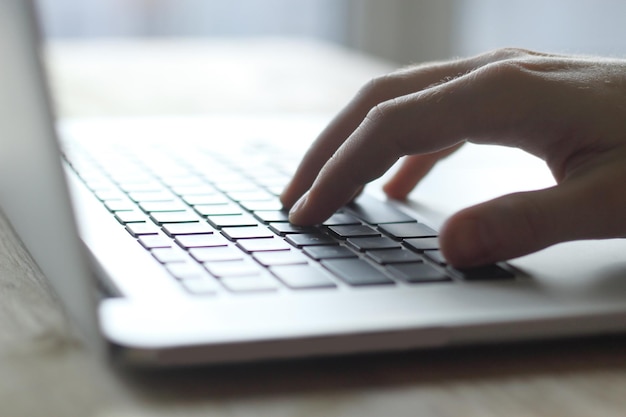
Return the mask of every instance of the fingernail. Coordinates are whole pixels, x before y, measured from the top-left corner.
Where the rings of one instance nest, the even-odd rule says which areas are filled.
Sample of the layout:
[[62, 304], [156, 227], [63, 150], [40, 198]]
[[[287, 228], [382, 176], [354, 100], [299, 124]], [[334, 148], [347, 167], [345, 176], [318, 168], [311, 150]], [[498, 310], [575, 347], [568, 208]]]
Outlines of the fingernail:
[[298, 214], [307, 201], [308, 193], [303, 194], [300, 198], [292, 207], [289, 212], [289, 221], [293, 223], [297, 222], [297, 218]]

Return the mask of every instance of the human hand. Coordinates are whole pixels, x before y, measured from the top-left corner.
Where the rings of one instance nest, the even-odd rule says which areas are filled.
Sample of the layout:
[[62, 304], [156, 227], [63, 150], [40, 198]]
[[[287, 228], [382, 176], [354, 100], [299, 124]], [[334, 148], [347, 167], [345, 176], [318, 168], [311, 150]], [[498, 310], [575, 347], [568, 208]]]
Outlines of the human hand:
[[402, 156], [409, 155], [399, 170], [383, 188], [391, 198], [403, 199], [440, 158], [452, 152], [466, 141], [518, 147], [545, 160], [558, 184], [545, 190], [510, 194], [463, 210], [451, 216], [440, 230], [441, 251], [451, 264], [458, 267], [471, 267], [524, 255], [559, 242], [578, 239], [619, 237], [626, 234], [626, 60], [551, 55], [515, 49], [503, 49], [468, 59], [416, 66], [375, 79], [365, 86], [321, 134], [308, 151], [281, 197], [284, 207], [291, 208], [290, 221], [302, 225], [320, 223], [357, 194], [364, 184], [379, 177]]

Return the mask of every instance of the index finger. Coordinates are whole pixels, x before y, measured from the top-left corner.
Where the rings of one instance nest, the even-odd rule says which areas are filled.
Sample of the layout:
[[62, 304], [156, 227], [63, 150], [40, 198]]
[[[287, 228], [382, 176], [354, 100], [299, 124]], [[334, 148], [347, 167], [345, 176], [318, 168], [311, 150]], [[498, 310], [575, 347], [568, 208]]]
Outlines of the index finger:
[[[378, 104], [370, 111], [359, 126], [325, 163], [310, 188], [291, 209], [290, 218], [291, 223], [306, 225], [320, 223], [340, 207], [350, 201], [360, 187], [380, 176], [401, 157], [413, 151], [418, 152], [431, 152], [451, 146], [456, 142], [456, 135], [449, 141], [440, 141], [429, 144], [425, 141], [417, 142], [423, 146], [414, 146], [410, 151], [402, 144], [409, 131], [413, 131], [415, 109], [402, 110], [411, 99], [411, 95]], [[417, 120], [424, 118], [417, 116]]]
[[492, 53], [469, 59], [437, 64], [431, 64], [405, 69], [374, 79], [364, 86], [350, 103], [340, 112], [322, 132], [306, 153], [299, 166], [294, 176], [281, 195], [281, 200], [285, 208], [289, 208], [310, 188], [321, 169], [343, 143], [358, 127], [371, 109], [377, 105], [391, 99], [419, 91], [463, 74], [485, 63], [496, 59]]

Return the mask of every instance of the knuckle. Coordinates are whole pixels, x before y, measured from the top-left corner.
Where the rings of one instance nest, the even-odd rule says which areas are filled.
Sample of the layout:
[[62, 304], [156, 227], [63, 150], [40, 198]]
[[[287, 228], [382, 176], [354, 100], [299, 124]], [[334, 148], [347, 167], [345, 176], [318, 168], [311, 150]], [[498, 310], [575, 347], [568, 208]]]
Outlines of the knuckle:
[[541, 65], [546, 59], [549, 59], [549, 55], [525, 49], [517, 48], [501, 48], [489, 52], [482, 56], [480, 60], [481, 64], [475, 69], [474, 74], [479, 78], [484, 77], [491, 81], [517, 79], [521, 76], [528, 75], [536, 69], [537, 65]]
[[369, 107], [373, 107], [379, 103], [382, 103], [399, 95], [406, 80], [406, 74], [400, 71], [386, 74], [373, 78], [362, 87], [357, 95], [360, 100]]
[[527, 49], [514, 47], [504, 47], [502, 48], [498, 48], [487, 53], [487, 55], [491, 60], [493, 62], [512, 59], [525, 57], [537, 55], [537, 53], [533, 51]]
[[488, 64], [480, 68], [473, 73], [474, 81], [478, 83], [504, 89], [508, 89], [524, 85], [523, 82], [528, 80], [533, 75], [523, 60], [515, 59], [509, 59]]
[[506, 60], [493, 63], [485, 66], [483, 70], [484, 75], [490, 78], [501, 79], [508, 79], [512, 78], [517, 77], [522, 69], [517, 60]]
[[377, 103], [383, 101], [387, 94], [389, 87], [388, 75], [384, 75], [372, 79], [367, 82], [360, 90], [357, 96], [361, 101], [370, 105], [370, 108]]
[[398, 99], [393, 98], [388, 100], [380, 102], [376, 104], [370, 109], [365, 118], [368, 122], [378, 124], [385, 124], [386, 121], [390, 119], [397, 110], [399, 105]]

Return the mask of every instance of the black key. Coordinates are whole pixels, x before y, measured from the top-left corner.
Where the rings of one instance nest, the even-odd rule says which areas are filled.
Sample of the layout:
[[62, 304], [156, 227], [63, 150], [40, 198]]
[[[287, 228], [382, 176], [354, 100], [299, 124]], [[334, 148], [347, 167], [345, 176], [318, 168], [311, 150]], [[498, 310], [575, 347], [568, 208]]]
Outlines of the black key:
[[144, 213], [139, 210], [134, 210], [132, 211], [120, 211], [115, 213], [115, 218], [121, 223], [125, 225], [129, 223], [144, 223], [149, 219]]
[[177, 194], [181, 196], [207, 196], [211, 195], [214, 196], [219, 195], [215, 188], [207, 184], [195, 183], [197, 184], [182, 184], [176, 185], [170, 184], [173, 191]]
[[160, 262], [164, 264], [176, 262], [184, 262], [188, 259], [188, 255], [184, 251], [179, 248], [156, 248], [151, 250], [151, 254]]
[[289, 266], [278, 266], [270, 268], [271, 272], [290, 288], [295, 289], [329, 288], [336, 287], [336, 285], [328, 272], [320, 268], [315, 268], [308, 265], [291, 265]]
[[398, 239], [417, 238], [436, 237], [438, 233], [431, 228], [421, 223], [414, 222], [412, 223], [386, 224], [378, 227], [384, 233]]
[[248, 253], [268, 251], [279, 251], [288, 250], [292, 248], [285, 241], [280, 238], [273, 238], [251, 239], [242, 239], [237, 242], [237, 246]]
[[195, 213], [191, 211], [182, 211], [180, 212], [154, 212], [150, 214], [150, 218], [156, 223], [160, 225], [168, 223], [176, 223], [199, 222], [199, 216]]
[[253, 256], [258, 262], [265, 266], [291, 265], [302, 264], [308, 264], [308, 258], [297, 250], [288, 250], [286, 251], [277, 251], [259, 252], [255, 252]]
[[423, 253], [427, 258], [436, 263], [442, 265], [446, 265], [447, 261], [439, 250], [428, 250], [423, 252]]
[[252, 200], [254, 201], [243, 200], [238, 203], [247, 210], [252, 211], [278, 211], [283, 208], [282, 203], [278, 200], [264, 201], [260, 201]]
[[439, 242], [437, 237], [425, 238], [412, 238], [404, 240], [404, 244], [408, 247], [414, 250], [419, 251], [431, 250], [435, 250], [439, 249]]
[[335, 213], [327, 220], [322, 225], [328, 226], [351, 225], [357, 225], [361, 223], [357, 218], [351, 215], [344, 213]]
[[225, 277], [219, 280], [229, 290], [236, 293], [263, 292], [270, 291], [276, 291], [279, 286], [276, 280], [268, 274], [269, 275], [245, 276], [239, 276]]
[[124, 200], [109, 200], [104, 203], [107, 209], [112, 212], [125, 211], [131, 211], [136, 210], [136, 204], [129, 200]]
[[129, 193], [129, 197], [136, 202], [161, 201], [170, 201], [174, 200], [173, 194], [168, 191], [159, 191], [155, 192], [133, 192]]
[[387, 237], [379, 236], [374, 237], [363, 237], [351, 238], [347, 239], [347, 244], [359, 251], [363, 251], [379, 249], [392, 249], [401, 248], [401, 244]]
[[187, 194], [181, 196], [184, 201], [188, 204], [193, 206], [198, 205], [218, 205], [230, 203], [230, 201], [225, 195], [219, 194], [204, 195], [204, 194], [197, 195], [193, 194], [187, 195]]
[[138, 223], [129, 223], [126, 225], [126, 229], [133, 237], [137, 237], [141, 235], [155, 235], [159, 233], [159, 228], [151, 222], [140, 222]]
[[155, 168], [160, 172], [155, 173], [163, 183], [174, 189], [189, 187], [201, 187], [207, 185], [205, 181], [200, 177], [179, 165], [172, 170], [159, 168]]
[[465, 269], [452, 269], [452, 271], [464, 279], [470, 281], [489, 280], [508, 279], [515, 278], [514, 274], [495, 264]]
[[195, 211], [199, 214], [203, 216], [233, 215], [242, 214], [244, 210], [235, 204], [229, 203], [227, 204], [203, 205], [194, 205], [193, 207]]
[[115, 190], [117, 187], [112, 183], [104, 176], [97, 173], [95, 173], [92, 179], [86, 178], [90, 175], [86, 175], [82, 172], [78, 174], [85, 182], [85, 183], [90, 190], [95, 192], [96, 191]]
[[395, 283], [380, 271], [360, 258], [353, 259], [343, 259], [325, 260], [320, 263], [341, 279], [348, 284], [354, 286], [387, 285]]
[[180, 201], [163, 201], [165, 202], [157, 201], [147, 201], [138, 203], [140, 207], [143, 211], [148, 213], [157, 212], [176, 212], [185, 211], [189, 208]]
[[279, 175], [274, 174], [260, 177], [252, 172], [251, 175], [254, 179], [257, 184], [266, 188], [275, 186], [284, 188], [288, 184], [290, 180], [290, 176], [282, 174], [277, 174]]
[[388, 271], [396, 278], [400, 279], [406, 282], [414, 283], [431, 282], [437, 282], [452, 281], [444, 272], [439, 270], [428, 264], [420, 262], [421, 263], [414, 263], [396, 264], [388, 266]]
[[253, 215], [263, 223], [278, 222], [289, 222], [288, 216], [289, 217], [288, 213], [285, 211], [279, 210], [277, 211], [255, 211]]
[[307, 233], [311, 233], [315, 231], [315, 229], [311, 227], [302, 226], [298, 226], [287, 223], [277, 222], [279, 223], [273, 223], [269, 225], [269, 229], [276, 234], [283, 236], [289, 234], [300, 233], [298, 234]]
[[169, 223], [162, 226], [164, 232], [171, 236], [181, 235], [200, 234], [210, 234], [214, 232], [214, 229], [208, 224], [204, 222], [191, 222], [187, 223]]
[[357, 255], [349, 249], [345, 247], [336, 245], [330, 245], [328, 246], [310, 246], [304, 247], [303, 251], [312, 258], [317, 260], [328, 259], [351, 258], [357, 257]]
[[271, 193], [257, 189], [252, 190], [254, 191], [227, 191], [226, 193], [232, 200], [237, 201], [272, 201], [276, 199]]
[[408, 222], [414, 222], [414, 219], [396, 208], [387, 203], [365, 194], [363, 194], [354, 202], [348, 206], [351, 213], [357, 217], [371, 224], [397, 223]]
[[384, 250], [373, 250], [367, 252], [367, 256], [379, 264], [394, 264], [398, 263], [421, 262], [422, 258], [418, 255], [408, 250], [404, 249], [388, 249]]
[[260, 238], [270, 238], [274, 236], [274, 233], [265, 227], [261, 226], [249, 226], [247, 227], [228, 227], [222, 228], [222, 234], [226, 237], [231, 240], [245, 239]]
[[160, 183], [152, 181], [153, 182], [148, 181], [142, 182], [132, 183], [134, 182], [126, 183], [119, 183], [119, 188], [128, 193], [133, 192], [159, 192], [164, 191], [164, 187]]
[[96, 191], [95, 194], [98, 199], [102, 201], [124, 200], [127, 199], [127, 195], [122, 192], [118, 190], [104, 190], [100, 191]]
[[335, 240], [328, 236], [322, 234], [312, 233], [307, 233], [303, 234], [290, 234], [286, 236], [286, 240], [291, 244], [297, 247], [313, 246], [326, 245], [336, 245], [338, 244]]
[[248, 214], [242, 214], [240, 215], [234, 215], [212, 216], [208, 216], [207, 220], [212, 226], [216, 228], [229, 227], [235, 227], [254, 226], [258, 224], [258, 221]]
[[342, 238], [357, 237], [380, 236], [380, 233], [371, 227], [366, 225], [358, 224], [360, 225], [350, 225], [330, 226], [329, 230], [336, 235]]
[[255, 262], [246, 260], [236, 260], [232, 261], [224, 261], [204, 264], [205, 268], [213, 275], [217, 277], [236, 277], [260, 275], [264, 270], [264, 268]]
[[172, 240], [168, 237], [161, 234], [155, 235], [143, 235], [139, 236], [138, 240], [141, 245], [147, 249], [162, 248], [168, 248], [173, 245]]
[[175, 239], [176, 243], [183, 248], [187, 249], [190, 248], [207, 247], [228, 246], [228, 241], [224, 237], [218, 234], [197, 234], [193, 235], [177, 235]]
[[[145, 172], [138, 166], [133, 166], [134, 164], [127, 159], [125, 161], [117, 158], [101, 159], [99, 160], [105, 170], [108, 171], [112, 179], [118, 184], [143, 184], [152, 181], [151, 176]], [[116, 167], [112, 173], [111, 171], [112, 167]]]
[[[258, 186], [252, 183], [246, 179], [237, 180], [235, 179], [231, 180], [222, 178], [211, 178], [214, 182], [215, 187], [223, 192], [228, 193], [243, 192], [250, 193], [254, 193], [258, 190]], [[248, 199], [241, 195], [237, 196], [242, 199]]]
[[237, 249], [229, 246], [221, 246], [217, 247], [209, 247], [193, 248], [189, 250], [190, 255], [197, 261], [202, 263], [207, 262], [215, 262], [230, 261], [243, 260], [246, 255]]

